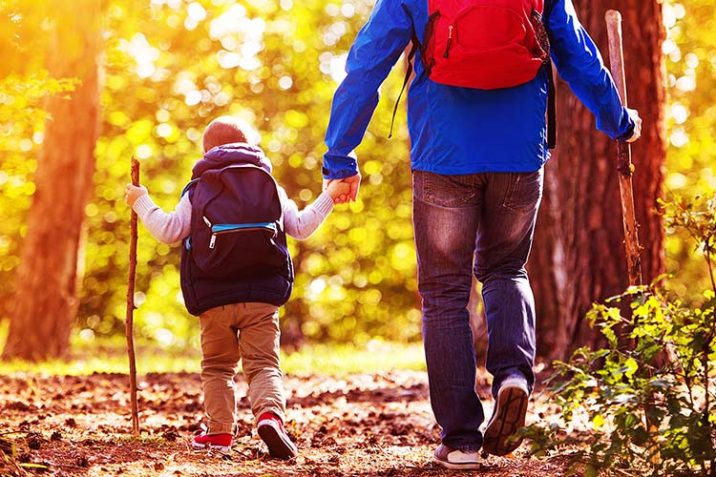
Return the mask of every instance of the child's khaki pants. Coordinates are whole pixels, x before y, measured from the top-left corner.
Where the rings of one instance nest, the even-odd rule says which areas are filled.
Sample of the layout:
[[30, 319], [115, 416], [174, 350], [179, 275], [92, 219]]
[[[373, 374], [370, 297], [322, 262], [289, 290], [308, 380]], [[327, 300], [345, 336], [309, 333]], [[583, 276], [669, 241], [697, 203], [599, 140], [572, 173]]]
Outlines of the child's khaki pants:
[[203, 385], [205, 411], [209, 420], [209, 434], [233, 433], [236, 411], [234, 378], [239, 360], [243, 359], [243, 371], [248, 383], [248, 395], [254, 417], [270, 411], [284, 419], [285, 402], [281, 371], [279, 365], [279, 346], [280, 336], [277, 306], [263, 303], [239, 303], [212, 308], [200, 316], [201, 328], [201, 342], [203, 355], [201, 376]]

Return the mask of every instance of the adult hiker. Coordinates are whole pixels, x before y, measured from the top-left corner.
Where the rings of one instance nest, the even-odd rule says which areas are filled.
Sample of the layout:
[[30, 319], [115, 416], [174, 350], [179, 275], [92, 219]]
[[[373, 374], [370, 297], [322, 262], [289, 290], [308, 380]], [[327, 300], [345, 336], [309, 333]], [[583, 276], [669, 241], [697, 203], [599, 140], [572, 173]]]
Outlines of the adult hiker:
[[[323, 174], [327, 184], [336, 179], [351, 183], [348, 201], [356, 198], [361, 178], [353, 151], [361, 141], [378, 100], [378, 88], [412, 39], [420, 47], [414, 63], [414, 78], [409, 89], [408, 125], [410, 134], [413, 183], [413, 216], [418, 263], [419, 292], [422, 298], [423, 333], [432, 408], [441, 429], [441, 441], [433, 456], [438, 463], [448, 468], [477, 468], [480, 447], [492, 454], [506, 455], [518, 447], [521, 439], [515, 434], [524, 424], [528, 399], [534, 385], [535, 329], [534, 301], [525, 267], [530, 249], [543, 186], [543, 169], [554, 129], [548, 131], [546, 115], [552, 63], [577, 96], [595, 114], [597, 128], [614, 139], [632, 142], [640, 137], [641, 121], [636, 111], [623, 108], [611, 77], [595, 45], [578, 20], [572, 0], [489, 0], [378, 0], [369, 19], [358, 34], [346, 60], [347, 75], [335, 93], [326, 139]], [[494, 378], [495, 409], [483, 435], [480, 430], [484, 420], [483, 407], [474, 390], [476, 364], [468, 310], [472, 273], [482, 282], [489, 340], [487, 368]]]

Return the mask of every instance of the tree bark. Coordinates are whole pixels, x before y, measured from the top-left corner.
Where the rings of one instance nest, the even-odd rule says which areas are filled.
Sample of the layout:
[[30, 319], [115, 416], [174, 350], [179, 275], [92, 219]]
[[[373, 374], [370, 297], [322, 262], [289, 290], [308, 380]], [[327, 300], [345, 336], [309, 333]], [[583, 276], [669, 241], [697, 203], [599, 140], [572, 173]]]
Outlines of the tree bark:
[[50, 115], [45, 128], [45, 138], [35, 178], [36, 189], [28, 219], [28, 233], [24, 242], [18, 276], [14, 310], [11, 314], [9, 335], [3, 354], [3, 358], [20, 358], [34, 361], [62, 357], [68, 353], [70, 329], [78, 307], [78, 293], [83, 271], [78, 267], [86, 205], [92, 190], [92, 180], [95, 164], [94, 150], [98, 131], [100, 90], [101, 18], [102, 0], [53, 0], [49, 9], [52, 13], [52, 29], [46, 53], [46, 63], [50, 76], [57, 78], [77, 78], [79, 82], [74, 91], [66, 95], [53, 96], [48, 100], [47, 109]]
[[[562, 81], [557, 92], [558, 144], [546, 169], [544, 200], [537, 229], [534, 249], [529, 266], [537, 306], [538, 326], [538, 354], [549, 359], [563, 359], [578, 345], [596, 346], [600, 344], [598, 333], [589, 328], [585, 315], [592, 303], [620, 293], [627, 287], [627, 277], [624, 240], [616, 165], [616, 149], [614, 141], [596, 131], [593, 117]], [[661, 49], [665, 34], [662, 19], [661, 3], [657, 0], [573, 0], [581, 21], [602, 51], [604, 58], [608, 58], [605, 13], [609, 9], [619, 9], [624, 16], [625, 62], [630, 107], [638, 109], [644, 120], [644, 135], [632, 150], [636, 171], [633, 178], [636, 210], [640, 241], [644, 249], [641, 254], [644, 280], [648, 283], [664, 271], [664, 232], [657, 202], [662, 193], [663, 167], [666, 152], [664, 114], [665, 99], [664, 68]]]

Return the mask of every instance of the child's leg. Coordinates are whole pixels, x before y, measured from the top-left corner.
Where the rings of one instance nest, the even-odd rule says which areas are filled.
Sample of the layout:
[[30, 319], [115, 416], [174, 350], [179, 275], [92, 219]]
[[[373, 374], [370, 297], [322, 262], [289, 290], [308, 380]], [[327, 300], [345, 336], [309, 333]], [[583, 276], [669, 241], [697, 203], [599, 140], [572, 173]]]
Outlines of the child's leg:
[[259, 303], [245, 303], [237, 306], [241, 307], [239, 314], [238, 323], [240, 331], [239, 338], [239, 344], [244, 373], [249, 387], [249, 396], [254, 416], [258, 417], [265, 412], [272, 412], [283, 420], [285, 411], [285, 397], [282, 379], [283, 375], [279, 366], [280, 333], [277, 307], [269, 304]]
[[205, 412], [209, 420], [208, 434], [233, 433], [236, 411], [234, 378], [240, 357], [237, 334], [238, 330], [235, 322], [237, 305], [227, 305], [214, 308], [202, 314], [200, 318], [201, 326], [201, 341], [203, 358], [201, 375], [204, 394], [204, 404]]

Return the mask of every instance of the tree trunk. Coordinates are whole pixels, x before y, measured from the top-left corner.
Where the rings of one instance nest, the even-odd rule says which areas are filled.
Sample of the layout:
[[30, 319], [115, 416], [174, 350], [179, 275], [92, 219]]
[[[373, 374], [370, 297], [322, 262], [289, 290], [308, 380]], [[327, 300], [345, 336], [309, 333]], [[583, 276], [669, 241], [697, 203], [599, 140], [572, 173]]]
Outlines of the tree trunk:
[[[596, 131], [594, 118], [580, 103], [565, 83], [560, 83], [557, 96], [558, 120], [558, 145], [547, 167], [544, 199], [529, 267], [536, 299], [538, 320], [538, 354], [549, 359], [564, 359], [576, 346], [600, 344], [598, 334], [587, 325], [585, 315], [592, 303], [620, 293], [628, 286], [616, 165], [616, 146], [607, 136]], [[657, 212], [657, 200], [661, 195], [665, 154], [665, 132], [664, 117], [665, 95], [663, 64], [661, 48], [665, 36], [660, 0], [574, 0], [580, 19], [602, 51], [604, 58], [608, 58], [605, 13], [609, 9], [619, 9], [624, 17], [625, 64], [630, 107], [638, 110], [644, 120], [644, 135], [632, 150], [636, 169], [633, 180], [640, 241], [644, 249], [641, 255], [644, 279], [647, 284], [664, 270], [663, 244], [664, 232], [661, 219]]]
[[100, 89], [99, 66], [101, 47], [101, 0], [53, 0], [48, 11], [53, 12], [46, 62], [50, 76], [57, 78], [77, 78], [79, 82], [74, 91], [67, 95], [57, 95], [50, 98], [46, 106], [50, 116], [46, 124], [44, 142], [35, 179], [36, 190], [29, 213], [27, 237], [24, 242], [18, 276], [14, 310], [11, 314], [10, 331], [2, 357], [35, 360], [64, 357], [68, 351], [70, 328], [78, 307], [78, 290], [82, 272], [78, 266], [85, 207], [92, 190], [92, 178], [95, 164], [94, 151], [98, 128]]

